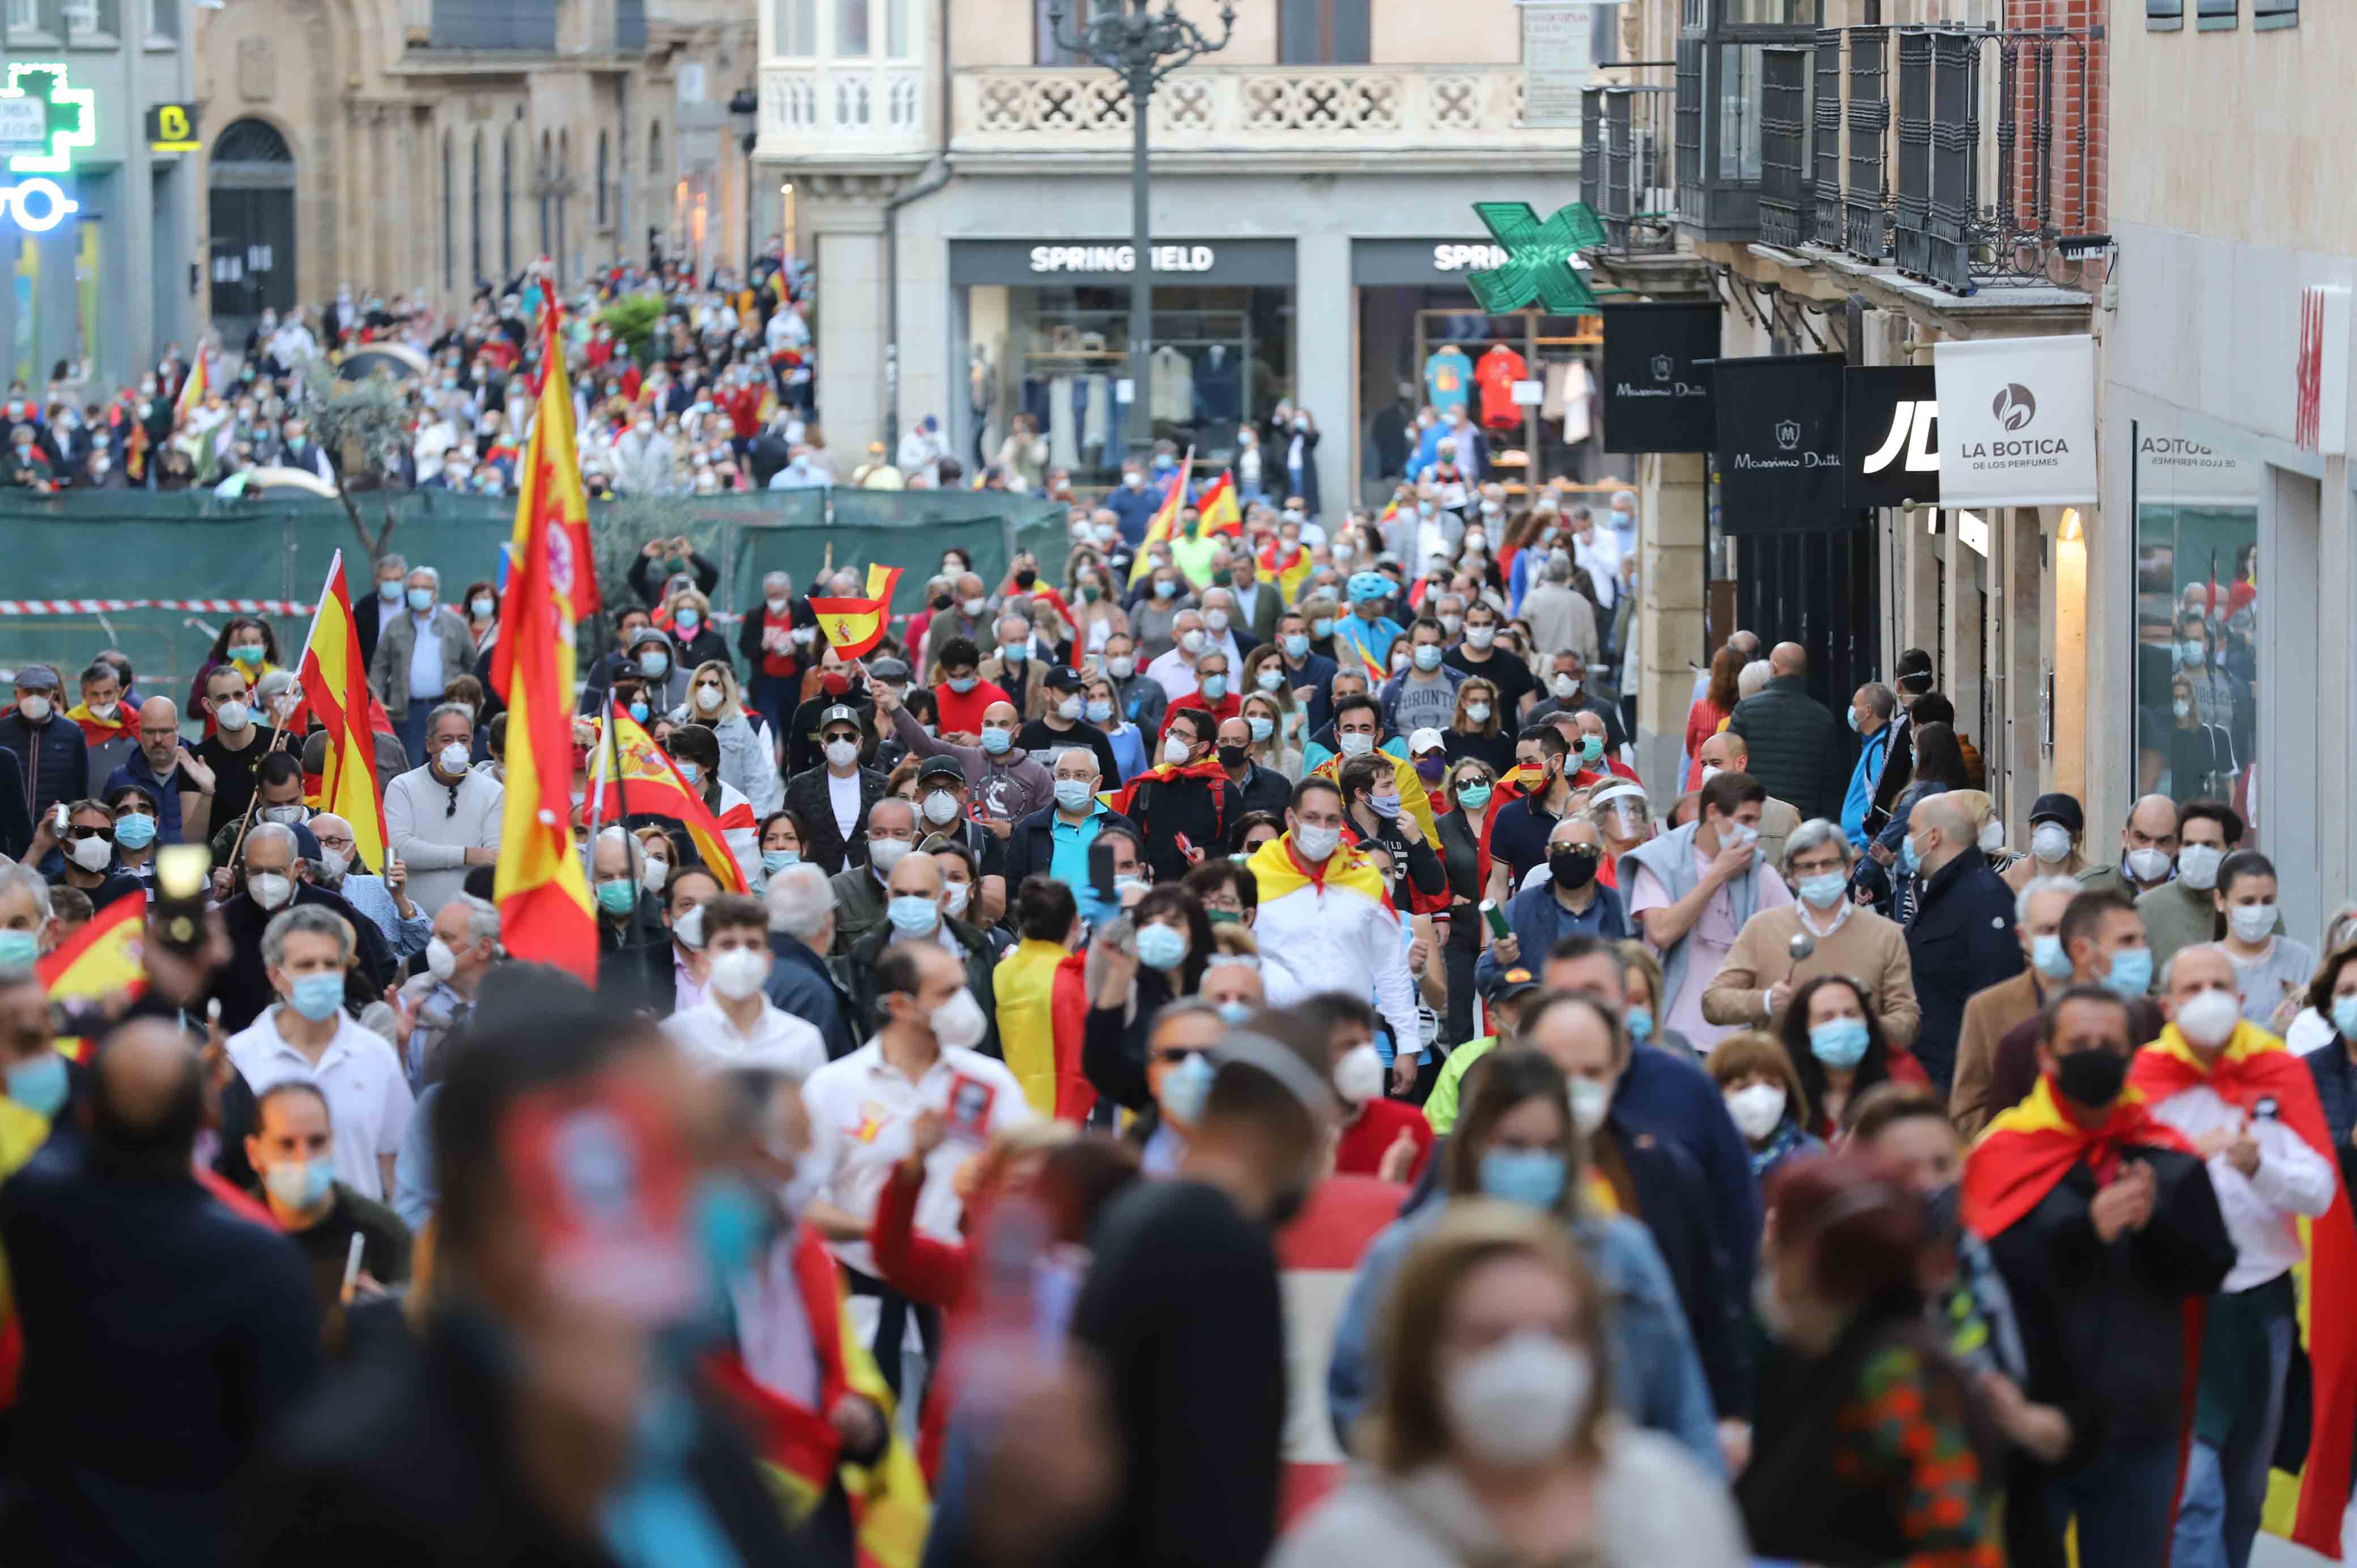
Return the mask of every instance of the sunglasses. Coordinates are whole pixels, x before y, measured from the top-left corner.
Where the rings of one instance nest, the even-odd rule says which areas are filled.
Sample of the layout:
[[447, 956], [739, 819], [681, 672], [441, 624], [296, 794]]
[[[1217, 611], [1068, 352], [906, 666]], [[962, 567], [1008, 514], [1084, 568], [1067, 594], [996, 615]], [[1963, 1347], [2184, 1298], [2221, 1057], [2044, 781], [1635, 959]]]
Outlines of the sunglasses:
[[112, 842], [115, 836], [113, 827], [93, 827], [82, 825], [71, 825], [67, 832], [68, 842], [77, 842], [92, 838]]

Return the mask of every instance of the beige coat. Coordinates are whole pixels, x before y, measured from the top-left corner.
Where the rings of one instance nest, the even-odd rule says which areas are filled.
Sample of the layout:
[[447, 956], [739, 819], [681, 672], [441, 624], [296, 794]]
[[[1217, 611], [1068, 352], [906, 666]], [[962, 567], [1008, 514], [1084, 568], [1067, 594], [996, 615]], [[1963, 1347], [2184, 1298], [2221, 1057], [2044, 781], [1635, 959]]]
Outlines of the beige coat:
[[1974, 1137], [1996, 1112], [2008, 1108], [1987, 1104], [1998, 1045], [2016, 1026], [2038, 1015], [2044, 998], [2036, 970], [2025, 968], [2020, 973], [1973, 994], [1967, 1001], [1960, 1026], [1949, 1112], [1959, 1132], [1967, 1139]]
[[1760, 824], [1760, 850], [1766, 863], [1773, 866], [1782, 875], [1786, 840], [1802, 823], [1803, 818], [1795, 806], [1770, 796], [1764, 803]]
[[1723, 965], [1706, 989], [1701, 1005], [1705, 1020], [1717, 1025], [1778, 1028], [1782, 1018], [1765, 1010], [1765, 991], [1788, 980], [1794, 988], [1823, 973], [1846, 975], [1865, 985], [1886, 1037], [1893, 1047], [1909, 1047], [1916, 1035], [1921, 1016], [1904, 932], [1898, 924], [1865, 907], [1852, 906], [1846, 920], [1830, 936], [1815, 937], [1815, 950], [1796, 966], [1788, 951], [1792, 936], [1803, 929], [1798, 903], [1760, 910], [1745, 924]]

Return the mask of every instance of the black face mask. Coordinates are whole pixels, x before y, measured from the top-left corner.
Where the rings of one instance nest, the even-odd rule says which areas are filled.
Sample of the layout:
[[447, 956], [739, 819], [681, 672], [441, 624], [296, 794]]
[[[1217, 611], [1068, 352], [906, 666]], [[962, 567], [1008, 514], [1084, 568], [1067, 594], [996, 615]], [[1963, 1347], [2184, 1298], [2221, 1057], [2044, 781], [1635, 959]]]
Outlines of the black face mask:
[[940, 594], [933, 596], [931, 602], [934, 610], [938, 612], [947, 612], [952, 607], [953, 600], [950, 595]]
[[2106, 1108], [2121, 1094], [2128, 1069], [2127, 1059], [2106, 1049], [2090, 1048], [2060, 1057], [2054, 1074], [2061, 1090], [2074, 1102], [2091, 1109]]
[[1597, 854], [1559, 847], [1549, 852], [1548, 863], [1553, 880], [1557, 886], [1569, 890], [1575, 890], [1588, 885], [1596, 875], [1600, 858]]
[[1014, 577], [1016, 585], [1020, 588], [1028, 590], [1034, 586], [1038, 579], [1038, 572], [1027, 569], [1015, 573]]
[[1218, 757], [1224, 768], [1233, 768], [1244, 765], [1249, 752], [1246, 746], [1238, 745], [1222, 745], [1217, 747]]

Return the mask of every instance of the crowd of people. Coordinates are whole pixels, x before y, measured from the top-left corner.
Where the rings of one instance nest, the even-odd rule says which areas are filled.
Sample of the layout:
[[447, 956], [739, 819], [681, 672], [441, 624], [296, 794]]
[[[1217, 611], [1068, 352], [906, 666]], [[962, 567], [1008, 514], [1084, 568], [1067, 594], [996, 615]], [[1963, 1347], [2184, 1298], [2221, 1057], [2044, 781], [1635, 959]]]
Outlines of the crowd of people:
[[[500, 594], [388, 557], [355, 608], [376, 697], [383, 846], [317, 802], [323, 739], [287, 721], [302, 693], [266, 621], [232, 619], [181, 704], [107, 649], [20, 670], [0, 734], [1, 1516], [39, 1563], [425, 1562], [1258, 1564], [1735, 1563], [2244, 1565], [2276, 1466], [2302, 1471], [2301, 1539], [2339, 1530], [2357, 1383], [2332, 1291], [2357, 1267], [2347, 1195], [2357, 1122], [2357, 908], [2308, 946], [2283, 929], [2276, 871], [2231, 803], [2144, 797], [2115, 832], [2064, 793], [2038, 797], [2018, 851], [1924, 652], [1828, 703], [1799, 644], [1735, 630], [1698, 677], [1675, 776], [1636, 768], [1636, 498], [1456, 481], [1445, 450], [1377, 515], [1265, 490], [1210, 532], [1172, 454], [1144, 454], [1108, 497], [1072, 504], [1061, 565], [1019, 553], [991, 575], [953, 550], [878, 645], [845, 658], [809, 602], [859, 586], [770, 575], [754, 604], [716, 604], [716, 572], [681, 538], [647, 542], [579, 696], [573, 826], [597, 932], [594, 980], [509, 951], [498, 902], [507, 717], [488, 682]], [[53, 1001], [41, 981], [121, 902], [147, 904], [138, 993]], [[594, 772], [623, 714], [647, 730], [702, 811], [620, 810]], [[211, 878], [187, 886], [171, 851], [203, 844]]]

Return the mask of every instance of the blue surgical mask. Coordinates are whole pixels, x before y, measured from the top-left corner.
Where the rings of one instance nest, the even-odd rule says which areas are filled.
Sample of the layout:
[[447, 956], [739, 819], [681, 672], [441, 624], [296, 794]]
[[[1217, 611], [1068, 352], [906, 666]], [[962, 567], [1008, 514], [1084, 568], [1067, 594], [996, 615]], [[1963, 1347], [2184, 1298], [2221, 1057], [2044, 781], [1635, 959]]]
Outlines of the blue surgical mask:
[[1176, 596], [1179, 586], [1175, 581], [1165, 579], [1155, 581], [1154, 589], [1156, 596], [1164, 599], [1168, 599]]
[[1168, 925], [1150, 924], [1139, 929], [1136, 934], [1136, 950], [1140, 962], [1150, 969], [1168, 970], [1176, 967], [1186, 959], [1189, 947], [1187, 934]]
[[434, 596], [431, 590], [420, 588], [412, 588], [407, 591], [406, 596], [409, 607], [413, 611], [423, 612], [430, 608], [434, 602]]
[[1250, 1007], [1243, 1002], [1233, 1000], [1217, 1004], [1217, 1010], [1222, 1021], [1232, 1026], [1241, 1026], [1250, 1015]]
[[1839, 1017], [1812, 1026], [1809, 1035], [1812, 1053], [1825, 1066], [1838, 1069], [1852, 1069], [1861, 1060], [1868, 1047], [1868, 1032], [1865, 1020], [1858, 1017]]
[[1901, 869], [1907, 874], [1912, 875], [1920, 873], [1921, 863], [1921, 854], [1912, 836], [1909, 835], [1902, 839], [1900, 859]]
[[1654, 1028], [1654, 1018], [1651, 1008], [1641, 1004], [1628, 1007], [1624, 1019], [1624, 1026], [1632, 1038], [1641, 1042], [1652, 1037]]
[[1101, 725], [1108, 722], [1113, 716], [1114, 705], [1110, 701], [1095, 700], [1088, 703], [1084, 710], [1085, 715], [1090, 723]]
[[1483, 1153], [1479, 1170], [1482, 1191], [1486, 1196], [1543, 1210], [1550, 1209], [1560, 1198], [1566, 1182], [1566, 1161], [1560, 1153], [1550, 1150], [1521, 1150], [1493, 1148]]
[[1588, 735], [1582, 737], [1581, 755], [1586, 763], [1592, 765], [1599, 761], [1603, 755], [1604, 742], [1602, 736]]
[[1249, 715], [1246, 720], [1253, 743], [1257, 745], [1266, 742], [1274, 732], [1273, 721], [1260, 715]]
[[628, 913], [634, 908], [638, 891], [638, 883], [629, 877], [599, 881], [596, 887], [596, 897], [600, 909], [608, 914], [619, 916]]
[[1857, 709], [1854, 707], [1846, 711], [1846, 716], [1849, 727], [1853, 733], [1862, 733]]
[[115, 824], [115, 842], [121, 848], [135, 851], [145, 848], [154, 842], [156, 832], [156, 819], [135, 814], [120, 818]]
[[668, 653], [661, 651], [652, 651], [641, 654], [638, 661], [643, 673], [652, 679], [660, 680], [665, 677], [670, 668], [670, 660]]
[[2032, 945], [2032, 964], [2040, 974], [2049, 980], [2062, 981], [2071, 975], [2072, 965], [2058, 933], [2034, 936]]
[[325, 1158], [296, 1162], [292, 1161], [269, 1166], [263, 1175], [267, 1193], [284, 1207], [304, 1211], [322, 1202], [328, 1196], [334, 1178], [332, 1161]]
[[952, 692], [963, 695], [974, 691], [978, 683], [979, 676], [971, 675], [966, 677], [953, 677], [949, 679], [947, 683]]
[[1444, 651], [1437, 644], [1425, 644], [1415, 647], [1411, 655], [1414, 665], [1420, 671], [1429, 672], [1439, 668]]
[[1164, 1077], [1157, 1101], [1166, 1118], [1191, 1127], [1200, 1121], [1217, 1069], [1205, 1053], [1194, 1052]]
[[700, 784], [702, 778], [701, 766], [694, 761], [683, 760], [675, 760], [675, 766], [682, 779], [692, 787]]
[[924, 937], [933, 932], [939, 922], [940, 909], [934, 899], [921, 896], [908, 895], [892, 897], [888, 903], [888, 917], [895, 929], [904, 936], [912, 938]]
[[2150, 948], [2138, 947], [2121, 950], [2114, 954], [2108, 972], [2104, 978], [2104, 983], [2117, 995], [2130, 999], [2146, 994], [2150, 987], [2154, 968], [2152, 953]]
[[1800, 878], [1797, 886], [1802, 897], [1812, 907], [1820, 910], [1830, 909], [1842, 900], [1847, 886], [1847, 876], [1839, 871], [1830, 871]]
[[1202, 678], [1200, 684], [1203, 696], [1211, 702], [1217, 703], [1224, 699], [1227, 693], [1227, 679], [1224, 675], [1215, 674]]
[[1012, 735], [1003, 727], [986, 726], [981, 732], [982, 749], [992, 757], [1006, 754], [1011, 746]]
[[8, 1069], [5, 1077], [5, 1097], [43, 1117], [54, 1117], [67, 1100], [70, 1090], [70, 1077], [64, 1056], [51, 1049], [28, 1061], [16, 1064]]
[[1455, 799], [1459, 808], [1477, 812], [1486, 807], [1492, 796], [1492, 787], [1486, 783], [1460, 787], [1456, 792]]
[[2331, 1015], [2336, 1028], [2343, 1039], [2357, 1039], [2357, 993], [2334, 997], [2331, 1007]]
[[707, 1176], [699, 1180], [691, 1198], [691, 1218], [697, 1248], [713, 1278], [729, 1280], [752, 1266], [765, 1239], [769, 1223], [763, 1207], [739, 1180]]
[[773, 875], [786, 868], [800, 864], [802, 858], [798, 851], [791, 849], [764, 851], [762, 857], [765, 874]]
[[1398, 796], [1383, 797], [1370, 795], [1368, 799], [1369, 807], [1377, 816], [1388, 820], [1394, 820], [1400, 815], [1402, 799]]
[[313, 1022], [324, 1021], [333, 1015], [342, 1004], [345, 990], [345, 978], [341, 970], [307, 974], [296, 978], [290, 987], [289, 1004], [297, 1014]]
[[1331, 634], [1334, 623], [1332, 618], [1318, 618], [1312, 620], [1312, 634], [1318, 639], [1325, 639]]
[[1306, 657], [1308, 648], [1309, 639], [1305, 633], [1286, 634], [1282, 640], [1282, 650], [1288, 660], [1298, 660]]
[[634, 701], [629, 706], [628, 711], [634, 721], [642, 725], [648, 721], [651, 711], [648, 703], [642, 701]]
[[1054, 797], [1059, 806], [1068, 811], [1078, 812], [1087, 809], [1093, 793], [1089, 781], [1085, 779], [1059, 779], [1054, 782]]

